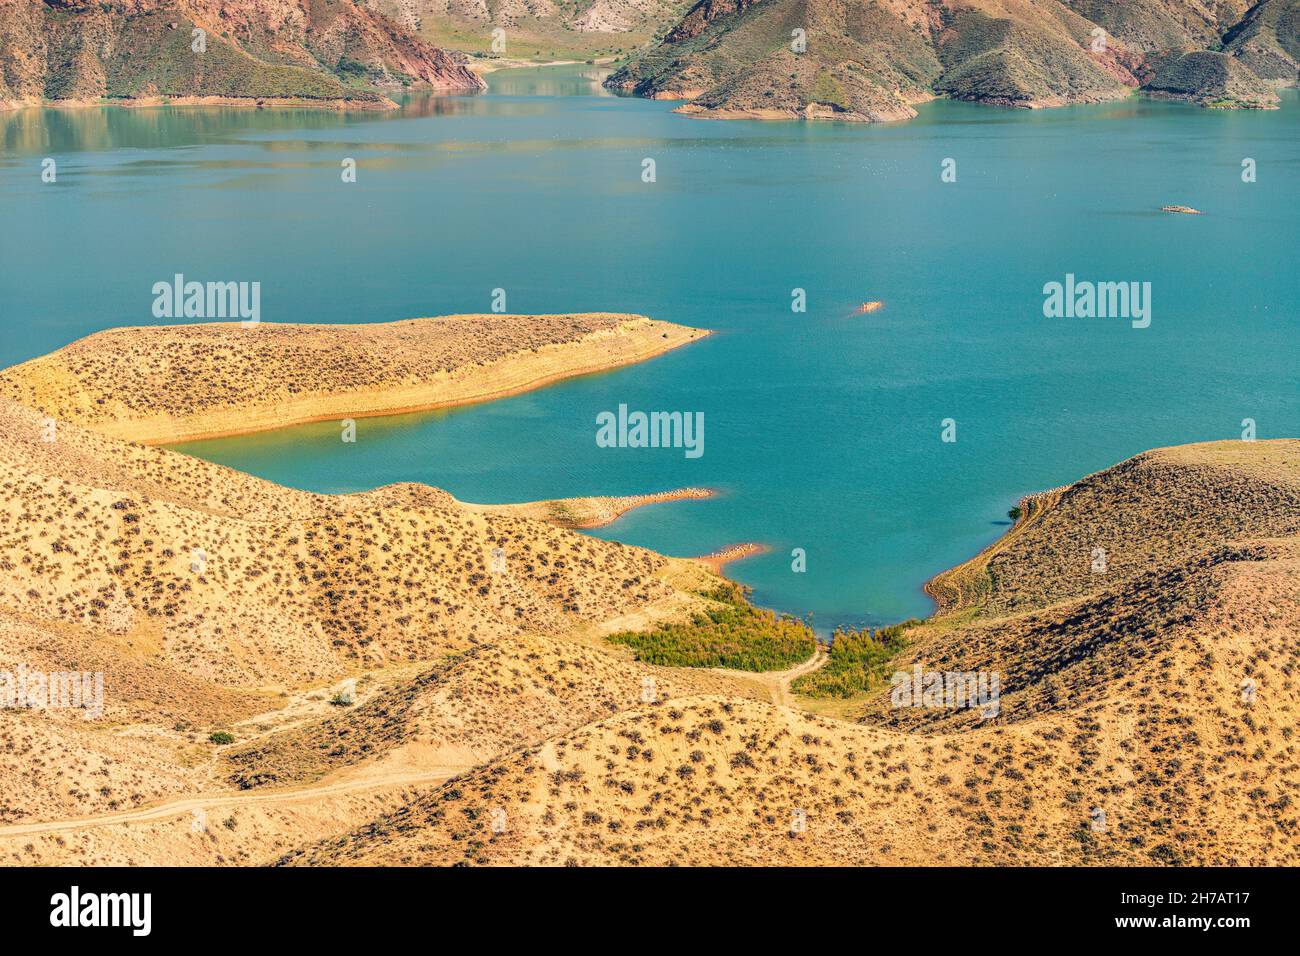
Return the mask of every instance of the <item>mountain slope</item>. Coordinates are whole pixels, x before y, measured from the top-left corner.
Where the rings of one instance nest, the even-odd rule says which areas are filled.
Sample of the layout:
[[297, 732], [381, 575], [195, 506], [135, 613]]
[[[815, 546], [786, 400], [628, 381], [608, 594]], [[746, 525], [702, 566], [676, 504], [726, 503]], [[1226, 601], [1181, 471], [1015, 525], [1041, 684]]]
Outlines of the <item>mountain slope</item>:
[[0, 103], [12, 106], [51, 101], [135, 100], [214, 97], [233, 100], [289, 100], [375, 108], [393, 105], [379, 90], [420, 86], [451, 91], [481, 90], [482, 82], [453, 56], [409, 34], [388, 19], [345, 0], [131, 0], [111, 4], [77, 0], [0, 0]]
[[1064, 0], [1065, 4], [1082, 16], [1101, 27], [1125, 46], [1146, 54], [1176, 52], [1210, 48], [1217, 42], [1224, 32], [1238, 22], [1251, 6], [1251, 0]]
[[1285, 86], [1295, 86], [1300, 75], [1300, 0], [1264, 0], [1253, 8], [1245, 18], [1225, 35], [1225, 49], [1263, 79]]
[[[936, 96], [1003, 105], [1037, 107], [1118, 100], [1148, 83], [1153, 92], [1212, 106], [1255, 107], [1274, 105], [1275, 97], [1250, 66], [1258, 62], [1272, 80], [1291, 77], [1295, 0], [1273, 0], [1253, 10], [1241, 28], [1234, 26], [1248, 10], [1243, 0], [827, 0], [700, 0], [657, 46], [638, 54], [606, 80], [609, 87], [642, 96], [690, 100], [679, 112], [716, 117], [801, 118], [877, 121], [911, 118], [915, 104]], [[1221, 36], [1230, 29], [1240, 40], [1223, 55]]]
[[682, 15], [688, 0], [505, 0], [367, 0], [366, 5], [382, 12], [437, 46], [460, 50], [480, 58], [485, 68], [500, 60], [588, 59], [629, 53], [659, 35]]
[[[706, 695], [641, 706], [499, 758], [341, 835], [310, 843], [280, 858], [285, 864], [945, 864], [1294, 865], [1300, 858], [1299, 765], [1292, 740], [1300, 720], [1300, 694], [1290, 677], [1300, 660], [1293, 633], [1300, 624], [1300, 509], [1300, 441], [1214, 443], [1158, 451], [1112, 468], [1054, 495], [984, 558], [987, 581], [979, 597], [924, 624], [895, 665], [905, 673], [998, 673], [1002, 682], [996, 715], [939, 703], [900, 707], [887, 686], [865, 701], [854, 724], [832, 721], [757, 701]], [[1105, 540], [1116, 560], [1094, 574], [1093, 540]]]
[[1267, 82], [1259, 77], [1239, 59], [1230, 55], [1208, 51], [1194, 51], [1179, 56], [1166, 63], [1146, 85], [1145, 89], [1156, 94], [1167, 95], [1206, 106], [1220, 108], [1275, 108], [1280, 99]]

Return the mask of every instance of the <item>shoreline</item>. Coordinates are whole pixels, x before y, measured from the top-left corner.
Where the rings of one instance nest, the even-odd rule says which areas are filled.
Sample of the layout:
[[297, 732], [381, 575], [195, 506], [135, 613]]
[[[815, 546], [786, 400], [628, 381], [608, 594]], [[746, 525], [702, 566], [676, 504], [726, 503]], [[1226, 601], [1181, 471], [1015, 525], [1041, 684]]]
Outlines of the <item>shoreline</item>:
[[[338, 112], [384, 112], [402, 109], [401, 105], [388, 95], [389, 91], [375, 90], [370, 97], [339, 97], [319, 98], [300, 96], [157, 95], [138, 97], [99, 97], [89, 98], [0, 100], [0, 112], [15, 112], [32, 109], [78, 110], [101, 108], [146, 109], [172, 107], [218, 107], [248, 109], [308, 109]], [[420, 85], [412, 89], [392, 90], [394, 94], [474, 95], [486, 91], [486, 85], [480, 76], [480, 87]]]
[[1027, 494], [1016, 501], [1022, 512], [1006, 531], [971, 557], [938, 573], [923, 583], [922, 590], [935, 603], [935, 608], [923, 621], [932, 623], [950, 614], [959, 612], [977, 604], [983, 582], [981, 578], [990, 560], [1013, 542], [1051, 507], [1070, 486], [1065, 486]]
[[583, 496], [504, 504], [490, 504], [459, 502], [464, 507], [475, 512], [530, 518], [545, 521], [558, 527], [574, 530], [587, 530], [608, 526], [629, 512], [648, 505], [685, 500], [703, 500], [717, 497], [719, 493], [713, 488], [687, 487], [657, 493], [623, 496]]
[[[380, 94], [374, 100], [338, 98], [318, 99], [303, 97], [254, 97], [200, 96], [75, 99], [34, 101], [30, 102], [8, 101], [0, 102], [0, 112], [33, 109], [76, 110], [102, 108], [145, 109], [171, 107], [222, 107], [256, 109], [273, 108], [318, 109], [340, 112], [347, 111], [378, 112], [398, 109], [399, 105], [386, 95]], [[467, 93], [471, 90], [457, 91]]]
[[768, 545], [751, 541], [728, 546], [708, 554], [688, 559], [702, 565], [721, 577], [726, 577], [722, 569], [727, 565], [759, 554], [770, 553], [773, 549]]

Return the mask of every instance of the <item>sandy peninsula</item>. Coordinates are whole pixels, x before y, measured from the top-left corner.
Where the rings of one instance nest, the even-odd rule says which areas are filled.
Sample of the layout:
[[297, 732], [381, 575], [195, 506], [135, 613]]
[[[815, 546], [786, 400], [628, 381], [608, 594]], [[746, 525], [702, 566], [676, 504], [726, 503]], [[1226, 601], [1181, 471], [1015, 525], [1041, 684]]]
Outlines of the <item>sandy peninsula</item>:
[[590, 313], [566, 315], [459, 315], [360, 325], [242, 324], [238, 322], [108, 329], [0, 373], [0, 394], [56, 419], [90, 427], [103, 434], [143, 444], [167, 444], [241, 434], [319, 421], [399, 414], [486, 401], [533, 389], [562, 379], [640, 362], [704, 337], [708, 332], [636, 315]]
[[559, 527], [578, 529], [591, 529], [608, 525], [632, 510], [649, 505], [674, 501], [707, 499], [715, 496], [716, 492], [710, 489], [690, 487], [651, 494], [626, 496], [579, 497], [513, 504], [491, 505], [461, 503], [465, 508], [486, 513], [511, 515], [542, 520]]
[[769, 546], [754, 542], [746, 542], [725, 547], [709, 554], [697, 557], [692, 560], [708, 568], [716, 574], [722, 575], [725, 565], [759, 554], [772, 550]]

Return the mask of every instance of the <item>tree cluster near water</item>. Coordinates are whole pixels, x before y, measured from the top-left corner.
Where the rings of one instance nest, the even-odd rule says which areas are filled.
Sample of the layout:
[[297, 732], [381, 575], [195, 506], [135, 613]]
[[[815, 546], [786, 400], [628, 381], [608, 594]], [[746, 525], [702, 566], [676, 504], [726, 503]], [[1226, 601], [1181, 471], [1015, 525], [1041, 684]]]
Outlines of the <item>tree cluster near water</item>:
[[638, 661], [657, 665], [687, 667], [719, 667], [750, 671], [766, 671], [786, 669], [808, 659], [815, 651], [816, 637], [806, 623], [797, 618], [754, 607], [747, 601], [747, 589], [727, 581], [716, 589], [703, 595], [719, 604], [694, 615], [689, 622], [664, 624], [649, 632], [623, 632], [611, 635], [606, 639], [632, 648]]
[[796, 679], [791, 688], [796, 693], [813, 697], [833, 697], [846, 698], [875, 688], [883, 683], [888, 662], [908, 646], [906, 631], [922, 622], [914, 618], [901, 623], [876, 629], [864, 628], [860, 630], [838, 627], [833, 635], [828, 661], [821, 669]]

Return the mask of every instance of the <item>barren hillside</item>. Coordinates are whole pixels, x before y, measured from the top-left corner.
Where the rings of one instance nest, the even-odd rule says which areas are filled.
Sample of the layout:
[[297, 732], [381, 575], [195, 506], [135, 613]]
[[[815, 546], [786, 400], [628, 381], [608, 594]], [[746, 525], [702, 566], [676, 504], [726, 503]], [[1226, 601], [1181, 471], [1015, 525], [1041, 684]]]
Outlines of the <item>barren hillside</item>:
[[[1294, 864], [1300, 857], [1295, 800], [1300, 774], [1293, 742], [1300, 702], [1292, 678], [1300, 613], [1296, 491], [1300, 476], [1300, 441], [1206, 444], [1151, 453], [1073, 485], [988, 558], [989, 581], [977, 606], [955, 611], [921, 627], [895, 665], [902, 671], [997, 672], [1003, 691], [998, 714], [984, 717], [971, 708], [894, 706], [887, 686], [862, 704], [856, 724], [827, 720], [762, 703], [712, 697], [675, 700], [610, 718], [489, 764], [359, 828], [284, 856], [287, 863], [363, 863], [996, 864], [1115, 863]], [[1112, 573], [1093, 573], [1090, 543], [1100, 532], [1117, 556]]]
[[[901, 700], [889, 679], [815, 717], [826, 701], [793, 695], [832, 652], [794, 660], [801, 625], [750, 609], [703, 566], [556, 528], [597, 505], [464, 506], [441, 490], [408, 484], [345, 497], [309, 494], [107, 434], [146, 420], [152, 436], [214, 395], [230, 410], [258, 399], [234, 386], [196, 389], [174, 369], [206, 375], [219, 327], [201, 326], [151, 356], [133, 331], [104, 334], [6, 375], [7, 389], [62, 413], [61, 418], [0, 398], [0, 672], [102, 672], [103, 708], [0, 707], [0, 772], [19, 781], [0, 802], [0, 860], [29, 863], [384, 864], [1297, 864], [1296, 633], [1300, 617], [1300, 441], [1225, 442], [1160, 449], [1024, 502], [1022, 518], [998, 544], [932, 582], [941, 613], [900, 630], [886, 671], [939, 677], [940, 696]], [[307, 348], [289, 331], [285, 359], [260, 368], [272, 390], [305, 380], [357, 395], [381, 379], [366, 355], [393, 332], [339, 329], [339, 348]], [[504, 349], [494, 336], [470, 335], [446, 353], [431, 338], [405, 346], [402, 371], [490, 366]], [[745, 659], [782, 659], [764, 675], [646, 664], [635, 657], [708, 662], [742, 642]], [[952, 675], [997, 679], [992, 709], [942, 695]], [[535, 333], [554, 338], [554, 317], [537, 326], [517, 319], [506, 355]], [[588, 318], [565, 327], [578, 343], [613, 328]], [[339, 349], [355, 345], [358, 363], [339, 362]]]
[[293, 0], [125, 0], [109, 4], [86, 0], [0, 0], [0, 108], [53, 102], [140, 102], [172, 100], [279, 101], [367, 108], [394, 106], [381, 91], [414, 87], [455, 91], [477, 91], [484, 85], [457, 57], [418, 38], [388, 18], [350, 2], [324, 3]]

